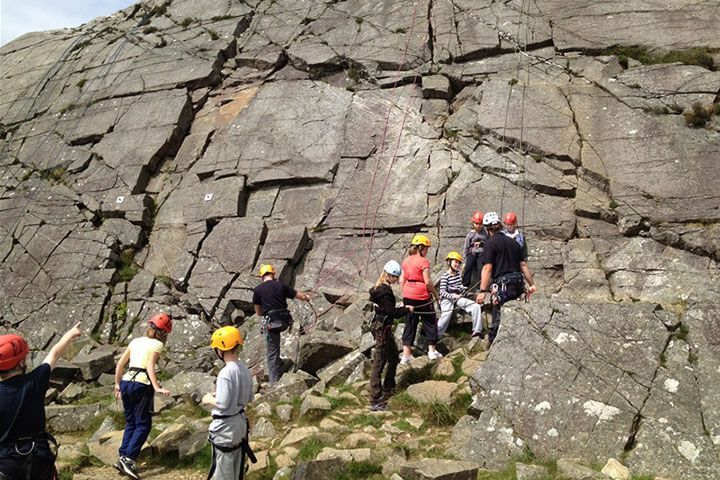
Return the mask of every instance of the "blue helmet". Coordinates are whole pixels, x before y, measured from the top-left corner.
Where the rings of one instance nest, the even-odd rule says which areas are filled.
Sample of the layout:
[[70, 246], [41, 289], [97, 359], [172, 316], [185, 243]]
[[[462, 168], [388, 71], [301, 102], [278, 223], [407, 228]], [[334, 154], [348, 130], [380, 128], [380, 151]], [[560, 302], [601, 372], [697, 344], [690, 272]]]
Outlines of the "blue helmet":
[[389, 260], [385, 265], [383, 269], [385, 272], [391, 275], [396, 276], [400, 276], [401, 272], [401, 267], [400, 265], [397, 261], [393, 260]]

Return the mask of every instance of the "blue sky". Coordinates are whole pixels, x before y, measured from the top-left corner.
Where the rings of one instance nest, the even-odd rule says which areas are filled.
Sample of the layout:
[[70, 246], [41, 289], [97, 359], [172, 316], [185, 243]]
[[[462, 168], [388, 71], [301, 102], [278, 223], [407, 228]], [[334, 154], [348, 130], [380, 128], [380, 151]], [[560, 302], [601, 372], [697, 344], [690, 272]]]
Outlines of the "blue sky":
[[27, 32], [39, 31], [78, 26], [96, 17], [109, 15], [130, 5], [136, 3], [137, 0], [0, 0], [0, 44], [4, 44], [13, 39]]

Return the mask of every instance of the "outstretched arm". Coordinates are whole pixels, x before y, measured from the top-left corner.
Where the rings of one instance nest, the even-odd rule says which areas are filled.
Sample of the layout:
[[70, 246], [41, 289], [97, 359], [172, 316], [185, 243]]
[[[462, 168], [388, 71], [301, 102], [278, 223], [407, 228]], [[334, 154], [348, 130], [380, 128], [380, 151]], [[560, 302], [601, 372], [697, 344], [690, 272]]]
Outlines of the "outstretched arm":
[[59, 359], [64, 353], [69, 345], [78, 337], [82, 335], [82, 333], [79, 328], [81, 322], [78, 322], [62, 336], [60, 340], [53, 346], [43, 362], [48, 364], [53, 371]]

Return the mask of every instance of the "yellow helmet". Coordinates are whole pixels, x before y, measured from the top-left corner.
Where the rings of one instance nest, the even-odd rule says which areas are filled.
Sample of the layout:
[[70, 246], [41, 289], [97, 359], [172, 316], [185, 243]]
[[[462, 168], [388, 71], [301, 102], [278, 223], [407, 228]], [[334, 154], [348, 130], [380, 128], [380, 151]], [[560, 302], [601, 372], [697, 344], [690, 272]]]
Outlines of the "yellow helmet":
[[430, 247], [431, 245], [430, 239], [426, 236], [421, 234], [417, 234], [412, 238], [411, 245], [421, 245], [425, 246]]
[[226, 326], [218, 329], [212, 334], [211, 343], [211, 347], [224, 351], [227, 351], [232, 349], [239, 345], [242, 345], [244, 341], [240, 332], [236, 327], [230, 326]]
[[276, 273], [274, 267], [270, 264], [261, 264], [259, 271], [259, 276], [262, 277], [269, 273], [274, 274]]
[[456, 251], [452, 251], [448, 253], [446, 257], [446, 260], [456, 260], [460, 262], [462, 262], [462, 258], [461, 254]]

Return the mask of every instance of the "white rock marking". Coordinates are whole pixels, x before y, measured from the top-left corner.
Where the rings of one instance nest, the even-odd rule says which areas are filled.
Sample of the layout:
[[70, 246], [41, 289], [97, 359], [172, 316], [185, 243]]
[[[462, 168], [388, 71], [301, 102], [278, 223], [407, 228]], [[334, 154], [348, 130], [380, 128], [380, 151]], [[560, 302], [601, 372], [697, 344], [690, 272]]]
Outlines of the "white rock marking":
[[600, 420], [611, 420], [620, 413], [620, 410], [616, 407], [592, 400], [584, 402], [583, 406], [587, 415], [592, 416], [596, 416]]

